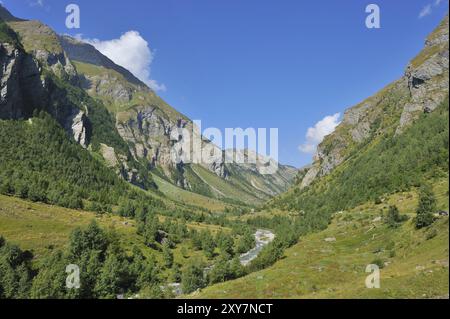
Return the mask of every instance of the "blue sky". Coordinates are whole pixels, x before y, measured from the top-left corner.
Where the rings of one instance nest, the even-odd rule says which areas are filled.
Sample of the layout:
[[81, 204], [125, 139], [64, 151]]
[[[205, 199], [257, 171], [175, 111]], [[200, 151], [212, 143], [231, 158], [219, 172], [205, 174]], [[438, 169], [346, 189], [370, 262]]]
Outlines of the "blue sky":
[[[431, 0], [367, 0], [290, 1], [240, 0], [129, 0], [125, 1], [89, 0], [70, 1], [52, 0], [2, 0], [3, 4], [17, 17], [41, 20], [60, 33], [81, 34], [83, 38], [106, 40], [117, 39], [130, 30], [137, 31], [150, 45], [152, 59], [149, 78], [166, 90], [158, 92], [168, 103], [191, 118], [201, 120], [204, 127], [216, 127], [222, 130], [227, 127], [279, 127], [279, 156], [282, 163], [301, 166], [311, 162], [311, 154], [302, 153], [298, 147], [305, 143], [307, 130], [323, 119], [322, 124], [333, 123], [334, 115], [363, 100], [403, 74], [407, 62], [422, 49], [425, 38], [449, 10], [447, 1]], [[75, 31], [65, 28], [65, 6], [70, 3], [77, 3], [81, 9], [81, 29]], [[381, 10], [381, 29], [367, 29], [365, 7], [370, 3], [378, 4]], [[310, 130], [311, 135], [319, 130]]]

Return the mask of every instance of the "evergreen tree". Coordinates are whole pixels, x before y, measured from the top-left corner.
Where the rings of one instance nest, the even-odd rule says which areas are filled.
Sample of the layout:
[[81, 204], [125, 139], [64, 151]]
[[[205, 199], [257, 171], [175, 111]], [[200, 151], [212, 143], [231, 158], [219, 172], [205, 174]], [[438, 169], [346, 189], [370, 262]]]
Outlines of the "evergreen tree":
[[0, 299], [15, 299], [28, 298], [31, 284], [32, 271], [31, 266], [31, 261], [33, 257], [31, 253], [26, 251], [22, 251], [18, 246], [9, 244], [0, 236]]
[[156, 263], [153, 259], [144, 260], [142, 270], [139, 274], [137, 280], [137, 287], [142, 290], [143, 289], [147, 287], [152, 287], [156, 286], [160, 283], [160, 279], [159, 277], [160, 271]]
[[221, 256], [217, 262], [216, 262], [211, 270], [208, 275], [209, 281], [212, 284], [221, 282], [225, 282], [227, 280], [231, 279], [232, 275], [231, 277], [230, 265], [226, 257], [227, 256], [222, 255]]
[[416, 216], [416, 228], [418, 229], [429, 226], [434, 222], [434, 217], [433, 215], [436, 210], [436, 200], [433, 193], [432, 189], [430, 185], [422, 185], [419, 191], [419, 202], [418, 207], [416, 211], [417, 215]]
[[167, 268], [171, 268], [173, 264], [174, 258], [173, 253], [170, 248], [169, 243], [166, 241], [165, 241], [162, 246], [163, 258], [165, 267]]
[[92, 250], [100, 251], [105, 252], [109, 242], [105, 232], [99, 227], [96, 221], [92, 221], [90, 225], [84, 230], [79, 228], [72, 232], [70, 240], [70, 255], [75, 258], [80, 258], [84, 252]]
[[206, 257], [211, 259], [214, 256], [215, 246], [214, 240], [209, 231], [204, 231], [202, 234], [202, 249], [204, 252]]
[[152, 214], [153, 215], [148, 215], [146, 218], [143, 235], [144, 239], [146, 245], [149, 246], [153, 245], [157, 239], [159, 225], [158, 220], [156, 216]]
[[121, 285], [124, 279], [124, 273], [126, 272], [125, 265], [122, 261], [119, 256], [114, 253], [109, 251], [107, 257], [98, 277], [96, 286], [95, 287], [95, 293], [98, 298], [114, 299], [119, 294], [124, 292]]
[[235, 279], [235, 278], [239, 278], [245, 275], [245, 269], [242, 265], [238, 256], [235, 256], [231, 262], [230, 267], [230, 273], [232, 274], [232, 278]]
[[201, 250], [202, 248], [202, 239], [199, 233], [194, 229], [192, 229], [190, 235], [192, 243], [193, 248], [196, 250]]
[[222, 232], [219, 232], [216, 237], [216, 242], [221, 252], [227, 255], [230, 257], [234, 255], [234, 242], [233, 238], [229, 235]]
[[405, 216], [400, 215], [398, 208], [394, 205], [395, 206], [390, 206], [386, 217], [386, 222], [389, 228], [397, 228], [400, 224], [401, 222], [405, 221], [407, 217]]
[[183, 292], [188, 294], [193, 292], [205, 286], [204, 267], [203, 263], [199, 260], [191, 260], [188, 264], [184, 270], [182, 274], [182, 286]]
[[69, 263], [67, 259], [66, 260], [61, 252], [56, 252], [51, 256], [47, 257], [44, 261], [37, 276], [34, 278], [31, 290], [31, 298], [38, 299], [63, 299], [68, 297], [68, 291], [66, 285], [66, 277], [67, 279], [66, 267]]

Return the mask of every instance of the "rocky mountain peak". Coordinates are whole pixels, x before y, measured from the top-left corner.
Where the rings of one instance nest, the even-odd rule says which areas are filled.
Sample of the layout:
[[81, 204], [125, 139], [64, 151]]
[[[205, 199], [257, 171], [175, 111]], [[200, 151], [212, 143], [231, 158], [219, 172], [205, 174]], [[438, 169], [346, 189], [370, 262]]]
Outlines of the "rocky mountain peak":
[[128, 81], [133, 84], [140, 86], [145, 86], [145, 84], [134, 76], [133, 74], [126, 69], [116, 64], [107, 57], [99, 52], [94, 46], [88, 43], [79, 40], [74, 38], [67, 35], [58, 36], [62, 47], [67, 54], [70, 59], [76, 61], [102, 67], [113, 70], [122, 75]]

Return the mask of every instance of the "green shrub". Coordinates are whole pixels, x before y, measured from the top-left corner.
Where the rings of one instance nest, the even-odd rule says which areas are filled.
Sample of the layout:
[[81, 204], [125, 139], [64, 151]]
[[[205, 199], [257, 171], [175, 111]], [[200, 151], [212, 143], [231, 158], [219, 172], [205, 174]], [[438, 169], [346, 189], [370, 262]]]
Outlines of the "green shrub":
[[376, 265], [381, 269], [384, 268], [384, 262], [381, 258], [377, 258], [375, 259], [370, 263]]

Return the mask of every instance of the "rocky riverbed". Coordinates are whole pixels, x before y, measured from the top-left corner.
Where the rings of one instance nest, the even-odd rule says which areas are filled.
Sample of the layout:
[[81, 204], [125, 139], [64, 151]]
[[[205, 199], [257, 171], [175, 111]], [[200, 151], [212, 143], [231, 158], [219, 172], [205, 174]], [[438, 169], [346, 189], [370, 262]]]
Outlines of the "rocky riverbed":
[[271, 231], [265, 230], [257, 230], [255, 234], [255, 237], [256, 245], [254, 248], [240, 256], [240, 261], [243, 266], [246, 266], [257, 257], [264, 247], [274, 240], [275, 236]]

